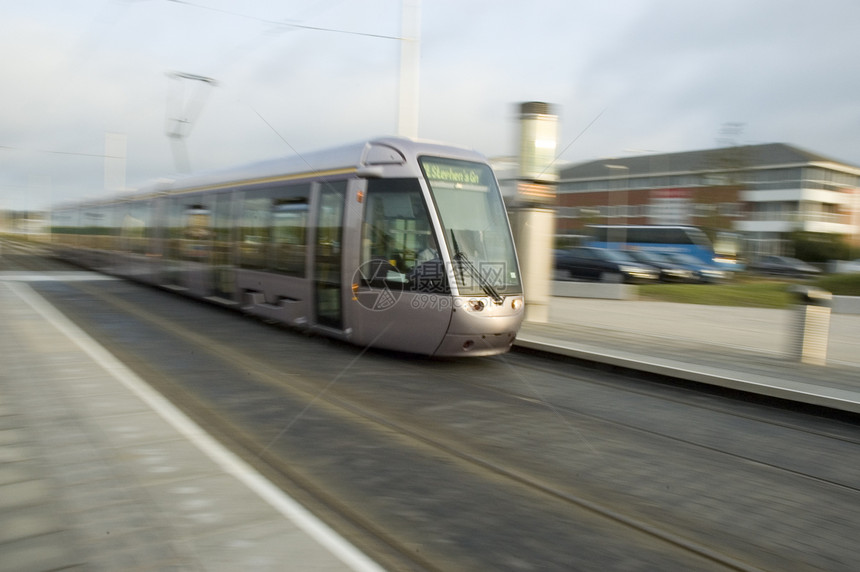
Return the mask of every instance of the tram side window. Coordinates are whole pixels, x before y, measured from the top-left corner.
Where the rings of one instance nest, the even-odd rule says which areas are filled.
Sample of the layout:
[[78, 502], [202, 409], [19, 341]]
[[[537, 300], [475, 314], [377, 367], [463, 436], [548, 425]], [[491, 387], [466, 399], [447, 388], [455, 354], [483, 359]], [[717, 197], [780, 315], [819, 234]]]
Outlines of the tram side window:
[[82, 237], [83, 232], [82, 215], [82, 208], [78, 207], [72, 211], [71, 229], [70, 231], [73, 236], [71, 239], [70, 243], [78, 247], [83, 246]]
[[122, 213], [119, 223], [120, 227], [120, 249], [128, 252], [140, 254], [146, 254], [147, 250], [147, 229], [151, 224], [149, 209], [149, 203], [145, 201], [133, 201], [121, 205]]
[[228, 266], [232, 261], [231, 256], [232, 248], [231, 246], [233, 234], [232, 205], [232, 195], [229, 191], [217, 195], [211, 199], [213, 201], [212, 226], [213, 249], [212, 264], [216, 266]]
[[109, 205], [102, 208], [103, 216], [102, 223], [102, 235], [101, 248], [104, 250], [118, 250], [117, 244], [119, 231], [116, 221], [117, 205]]
[[239, 228], [239, 264], [242, 268], [253, 269], [263, 269], [267, 268], [268, 246], [270, 240], [271, 190], [245, 192], [242, 204], [242, 210]]
[[143, 237], [140, 243], [140, 253], [149, 256], [153, 256], [160, 254], [161, 248], [156, 239], [160, 238], [160, 230], [157, 224], [156, 209], [156, 202], [152, 199], [148, 199], [142, 203], [142, 209], [141, 214], [144, 221]]
[[304, 184], [277, 190], [272, 193], [271, 205], [272, 215], [272, 270], [280, 273], [298, 277], [305, 277], [307, 245], [307, 224], [308, 220], [310, 185]]
[[165, 237], [167, 241], [166, 258], [174, 260], [181, 260], [184, 230], [184, 222], [183, 220], [186, 206], [180, 197], [171, 197], [167, 205], [166, 222], [167, 220]]
[[94, 222], [97, 214], [92, 206], [85, 206], [81, 211], [80, 215], [79, 246], [89, 249], [94, 248], [96, 228]]
[[78, 209], [71, 209], [57, 210], [52, 212], [51, 219], [51, 241], [58, 244], [75, 245], [78, 232]]
[[212, 213], [209, 204], [208, 197], [194, 197], [189, 203], [185, 204], [183, 216], [184, 222], [182, 255], [185, 260], [208, 263], [211, 249], [212, 229]]
[[243, 268], [274, 271], [283, 274], [299, 277], [306, 276], [307, 231], [310, 189], [310, 184], [301, 184], [291, 186], [245, 192], [242, 201], [242, 210], [239, 227], [239, 265]]
[[91, 249], [102, 249], [106, 250], [111, 248], [111, 208], [108, 206], [96, 206], [92, 207], [86, 207], [83, 212], [82, 245]]
[[365, 202], [365, 212], [362, 236], [362, 266], [365, 285], [382, 288], [388, 282], [398, 282], [410, 290], [443, 293], [448, 292], [446, 275], [420, 185], [416, 179], [381, 179], [370, 181]]

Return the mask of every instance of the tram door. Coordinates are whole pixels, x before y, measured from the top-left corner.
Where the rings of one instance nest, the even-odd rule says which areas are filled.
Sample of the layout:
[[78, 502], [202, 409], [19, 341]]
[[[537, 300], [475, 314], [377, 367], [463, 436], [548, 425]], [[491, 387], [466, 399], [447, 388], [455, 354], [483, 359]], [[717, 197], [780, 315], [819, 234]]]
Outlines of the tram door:
[[322, 183], [319, 188], [319, 197], [316, 208], [316, 234], [314, 248], [314, 299], [316, 322], [321, 325], [342, 330], [343, 324], [342, 291], [341, 293], [343, 216], [346, 186], [346, 180], [330, 183]]
[[453, 309], [446, 271], [432, 225], [429, 211], [418, 179], [373, 179], [368, 181], [363, 203], [359, 264], [352, 281], [354, 303], [351, 308], [356, 331], [353, 341], [360, 344], [372, 343], [382, 347], [409, 347], [417, 353], [432, 353], [442, 341], [447, 331]]

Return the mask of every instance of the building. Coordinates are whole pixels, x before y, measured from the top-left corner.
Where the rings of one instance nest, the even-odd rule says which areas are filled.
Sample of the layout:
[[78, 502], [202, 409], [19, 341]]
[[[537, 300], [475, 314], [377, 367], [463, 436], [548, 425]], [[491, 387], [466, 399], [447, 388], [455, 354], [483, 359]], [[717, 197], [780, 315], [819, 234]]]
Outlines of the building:
[[860, 246], [860, 168], [786, 144], [773, 143], [696, 151], [598, 160], [561, 168], [558, 179], [556, 233], [563, 235], [581, 235], [588, 224], [675, 224], [694, 225], [713, 231], [728, 231], [740, 234], [745, 255], [784, 254], [788, 250], [787, 233], [801, 231], [842, 235], [854, 246]]

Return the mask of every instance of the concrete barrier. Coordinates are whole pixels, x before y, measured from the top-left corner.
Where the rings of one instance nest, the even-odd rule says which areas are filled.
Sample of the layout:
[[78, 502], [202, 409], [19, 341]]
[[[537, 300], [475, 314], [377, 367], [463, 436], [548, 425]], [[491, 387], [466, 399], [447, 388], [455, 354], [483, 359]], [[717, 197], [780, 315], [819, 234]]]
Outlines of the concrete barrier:
[[832, 301], [831, 312], [838, 314], [860, 314], [860, 297], [856, 296], [833, 296]]
[[551, 287], [552, 296], [563, 297], [571, 297], [605, 299], [616, 300], [633, 300], [637, 299], [637, 291], [635, 286], [627, 284], [617, 283], [591, 282], [553, 281]]

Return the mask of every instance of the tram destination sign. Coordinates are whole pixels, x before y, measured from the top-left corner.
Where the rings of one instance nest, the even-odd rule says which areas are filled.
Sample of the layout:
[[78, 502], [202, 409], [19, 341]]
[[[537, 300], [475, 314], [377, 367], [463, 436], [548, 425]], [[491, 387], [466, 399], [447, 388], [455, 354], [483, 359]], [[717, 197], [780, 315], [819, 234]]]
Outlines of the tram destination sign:
[[437, 162], [432, 160], [424, 159], [422, 162], [427, 178], [433, 181], [451, 183], [458, 183], [472, 185], [478, 185], [482, 183], [482, 176], [486, 170], [480, 165], [458, 164], [453, 164], [446, 162]]

